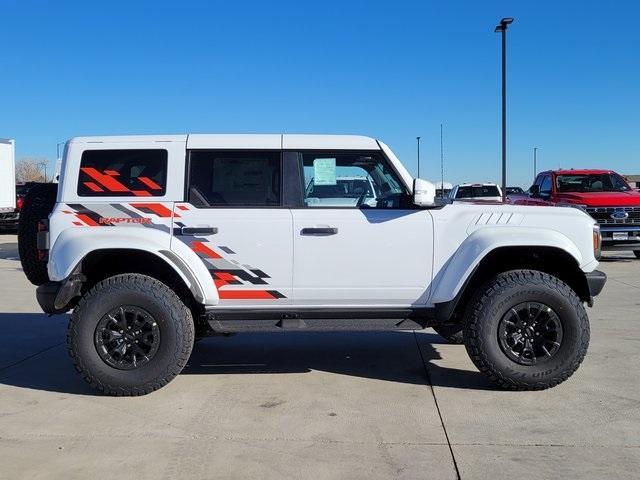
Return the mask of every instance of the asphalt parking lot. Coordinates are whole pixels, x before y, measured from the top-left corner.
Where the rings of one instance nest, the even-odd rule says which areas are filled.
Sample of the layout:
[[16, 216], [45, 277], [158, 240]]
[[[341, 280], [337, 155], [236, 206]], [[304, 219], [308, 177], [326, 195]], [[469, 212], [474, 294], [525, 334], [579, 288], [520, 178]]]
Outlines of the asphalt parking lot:
[[0, 479], [30, 478], [127, 478], [146, 479], [275, 478], [350, 479], [399, 478], [464, 479], [489, 478], [638, 478], [640, 456], [640, 262], [627, 254], [608, 255], [600, 266], [610, 277], [594, 308], [589, 310], [592, 329], [591, 347], [582, 367], [568, 382], [544, 392], [506, 392], [494, 389], [473, 367], [463, 347], [445, 344], [434, 332], [245, 334], [227, 338], [208, 338], [197, 344], [186, 371], [165, 388], [142, 398], [113, 398], [96, 395], [74, 370], [65, 348], [66, 316], [47, 317], [39, 311], [32, 287], [21, 272], [15, 235], [0, 235]]

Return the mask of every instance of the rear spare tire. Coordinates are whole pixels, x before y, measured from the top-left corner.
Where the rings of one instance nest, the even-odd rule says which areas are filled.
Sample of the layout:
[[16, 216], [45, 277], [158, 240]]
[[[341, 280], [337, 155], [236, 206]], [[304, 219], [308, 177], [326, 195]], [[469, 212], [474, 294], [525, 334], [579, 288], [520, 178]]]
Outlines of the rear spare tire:
[[514, 270], [499, 274], [478, 291], [469, 305], [464, 332], [465, 345], [472, 362], [495, 383], [504, 388], [514, 390], [540, 390], [555, 386], [570, 377], [577, 369], [585, 356], [589, 342], [590, 332], [588, 318], [582, 302], [573, 290], [561, 280], [549, 274], [532, 270]]
[[18, 249], [23, 271], [30, 282], [37, 286], [41, 285], [49, 281], [46, 260], [39, 257], [37, 246], [38, 223], [42, 220], [46, 220], [55, 206], [57, 191], [57, 184], [51, 183], [42, 183], [31, 186], [26, 195], [20, 213], [18, 228]]
[[190, 356], [194, 341], [194, 324], [191, 312], [172, 289], [155, 278], [138, 274], [121, 274], [106, 279], [98, 283], [84, 295], [71, 316], [67, 337], [68, 350], [77, 369], [91, 386], [108, 395], [123, 396], [135, 396], [149, 393], [167, 384], [182, 371]]

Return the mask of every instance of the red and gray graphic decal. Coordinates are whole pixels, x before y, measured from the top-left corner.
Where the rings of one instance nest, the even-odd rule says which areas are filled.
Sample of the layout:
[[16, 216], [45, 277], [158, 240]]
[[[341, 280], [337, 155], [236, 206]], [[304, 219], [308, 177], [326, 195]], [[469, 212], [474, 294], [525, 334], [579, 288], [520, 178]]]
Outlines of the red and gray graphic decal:
[[[275, 300], [287, 297], [277, 290], [257, 289], [230, 289], [225, 287], [237, 285], [268, 285], [269, 276], [261, 270], [250, 267], [224, 257], [221, 252], [230, 255], [236, 254], [232, 249], [226, 246], [212, 247], [205, 238], [195, 238], [189, 242], [181, 237], [204, 262], [211, 274], [221, 300]], [[179, 227], [185, 226], [177, 221]]]
[[167, 218], [166, 213], [168, 211], [169, 215], [167, 220], [171, 221], [171, 210], [162, 204], [130, 204], [128, 208], [126, 204], [112, 203], [92, 204], [91, 208], [82, 204], [68, 204], [61, 211], [65, 214], [73, 216], [72, 224], [76, 226], [102, 227], [125, 226], [141, 226], [159, 229], [169, 232], [170, 230], [169, 225], [164, 224], [154, 221], [154, 216], [163, 219]]
[[80, 167], [82, 174], [80, 181], [82, 185], [92, 192], [103, 194], [108, 192], [118, 196], [127, 196], [129, 195], [143, 197], [158, 196], [163, 194], [163, 187], [150, 178], [145, 176], [135, 177], [135, 182], [139, 183], [139, 188], [129, 188], [116, 178], [120, 176], [118, 171], [107, 169], [102, 172], [95, 168], [91, 167]]

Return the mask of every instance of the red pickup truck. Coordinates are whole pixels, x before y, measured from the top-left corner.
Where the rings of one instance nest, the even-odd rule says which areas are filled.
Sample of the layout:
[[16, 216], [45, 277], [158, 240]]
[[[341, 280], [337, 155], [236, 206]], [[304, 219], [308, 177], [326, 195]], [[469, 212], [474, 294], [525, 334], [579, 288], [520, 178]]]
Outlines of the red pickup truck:
[[640, 192], [630, 187], [623, 177], [611, 170], [586, 169], [580, 170], [571, 169], [540, 172], [537, 176], [528, 197], [517, 197], [511, 200], [514, 204], [571, 206], [582, 208], [600, 224], [602, 235], [602, 246], [604, 250], [632, 250], [637, 258], [640, 258]]

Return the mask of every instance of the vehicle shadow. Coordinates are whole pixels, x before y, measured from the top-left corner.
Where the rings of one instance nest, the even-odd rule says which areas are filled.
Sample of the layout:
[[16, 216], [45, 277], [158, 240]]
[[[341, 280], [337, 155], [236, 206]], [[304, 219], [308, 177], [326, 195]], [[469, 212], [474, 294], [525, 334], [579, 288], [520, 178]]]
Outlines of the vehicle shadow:
[[[415, 384], [429, 384], [446, 387], [468, 389], [494, 390], [494, 388], [481, 373], [474, 369], [468, 370], [441, 366], [432, 361], [443, 359], [437, 346], [447, 344], [439, 335], [423, 332], [415, 334], [411, 331], [392, 332], [296, 332], [239, 334], [228, 338], [220, 337], [207, 338], [197, 343], [183, 374], [277, 374], [310, 372], [314, 370], [378, 380]], [[461, 349], [465, 356], [464, 346], [450, 346], [450, 349]]]
[[[406, 332], [322, 332], [244, 333], [229, 337], [209, 337], [196, 343], [191, 357], [182, 375], [276, 374], [305, 373], [316, 370], [383, 381], [425, 385], [430, 384], [453, 388], [491, 390], [495, 389], [478, 371], [438, 366], [432, 361], [442, 359], [437, 348], [445, 342], [437, 335], [422, 332], [417, 334]], [[75, 370], [66, 350], [65, 341], [67, 316], [48, 317], [43, 314], [0, 313], [0, 325], [9, 327], [0, 349], [0, 384], [22, 388], [80, 395], [96, 395], [95, 391], [89, 387]], [[464, 346], [452, 346], [455, 350]]]

